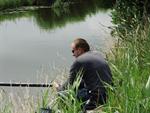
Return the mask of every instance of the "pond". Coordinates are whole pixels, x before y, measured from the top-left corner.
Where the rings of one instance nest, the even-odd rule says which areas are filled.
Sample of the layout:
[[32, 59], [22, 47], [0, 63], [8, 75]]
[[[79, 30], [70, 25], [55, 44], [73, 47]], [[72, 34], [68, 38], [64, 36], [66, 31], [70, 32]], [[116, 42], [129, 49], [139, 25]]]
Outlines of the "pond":
[[0, 82], [31, 82], [35, 83], [38, 82], [44, 82], [46, 77], [48, 77], [50, 81], [54, 79], [58, 76], [61, 76], [63, 71], [64, 72], [68, 73], [69, 68], [72, 63], [74, 59], [72, 55], [70, 47], [70, 43], [76, 38], [80, 37], [86, 39], [92, 47], [92, 49], [97, 49], [103, 52], [109, 51], [113, 43], [113, 39], [110, 35], [110, 29], [108, 29], [108, 26], [112, 26], [111, 20], [111, 16], [110, 10], [106, 10], [99, 7], [95, 5], [84, 6], [80, 7], [78, 5], [68, 8], [61, 9], [56, 9], [44, 8], [32, 10], [22, 10], [14, 11], [9, 13], [1, 14], [0, 17], [0, 78]]

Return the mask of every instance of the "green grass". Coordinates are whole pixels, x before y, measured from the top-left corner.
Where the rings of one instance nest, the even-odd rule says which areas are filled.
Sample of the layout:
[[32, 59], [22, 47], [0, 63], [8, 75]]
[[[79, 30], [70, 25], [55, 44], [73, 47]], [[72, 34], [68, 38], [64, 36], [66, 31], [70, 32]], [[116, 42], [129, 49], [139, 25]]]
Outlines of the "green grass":
[[109, 54], [109, 61], [112, 69], [114, 80], [114, 87], [110, 92], [108, 102], [105, 108], [104, 108], [108, 113], [112, 113], [116, 111], [118, 111], [121, 113], [149, 113], [150, 111], [150, 95], [147, 95], [146, 92], [145, 86], [149, 76], [150, 76], [150, 45], [150, 30], [149, 26], [145, 25], [143, 28], [143, 25], [139, 25], [132, 33], [123, 34], [123, 35], [119, 32], [116, 33], [119, 34], [118, 43], [117, 42], [110, 56]]

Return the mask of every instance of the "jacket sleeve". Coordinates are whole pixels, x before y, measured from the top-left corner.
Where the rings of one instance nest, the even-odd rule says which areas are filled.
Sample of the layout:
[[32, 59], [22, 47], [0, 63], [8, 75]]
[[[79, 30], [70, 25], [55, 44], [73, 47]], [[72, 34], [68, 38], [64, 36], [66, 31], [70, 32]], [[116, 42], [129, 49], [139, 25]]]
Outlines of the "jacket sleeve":
[[65, 90], [66, 89], [68, 85], [72, 85], [74, 81], [77, 77], [78, 74], [79, 76], [78, 72], [80, 71], [81, 67], [80, 63], [76, 61], [72, 64], [72, 65], [69, 72], [69, 77], [66, 82], [62, 85], [61, 90]]

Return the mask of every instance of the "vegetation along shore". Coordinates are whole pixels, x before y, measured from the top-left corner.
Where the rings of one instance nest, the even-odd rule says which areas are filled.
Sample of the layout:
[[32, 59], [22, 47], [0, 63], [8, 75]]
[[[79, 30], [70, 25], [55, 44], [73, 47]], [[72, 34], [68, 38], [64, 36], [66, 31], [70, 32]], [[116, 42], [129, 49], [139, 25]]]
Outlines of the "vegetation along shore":
[[[107, 54], [107, 58], [113, 74], [113, 82], [114, 86], [112, 87], [108, 86], [109, 96], [107, 103], [105, 105], [101, 106], [94, 111], [96, 113], [150, 113], [150, 82], [147, 81], [150, 75], [150, 45], [150, 17], [149, 19], [150, 13], [150, 1], [146, 0], [138, 0], [134, 1], [126, 0], [116, 0], [116, 1], [113, 7], [112, 14], [112, 20], [115, 25], [112, 29], [112, 34], [117, 41], [116, 42], [110, 53]], [[60, 98], [54, 88], [48, 88], [43, 91], [41, 96], [36, 99], [28, 94], [28, 89], [22, 92], [25, 92], [23, 98], [19, 98], [17, 99], [12, 95], [7, 94], [4, 90], [0, 90], [0, 113], [16, 113], [20, 112], [25, 113], [35, 113], [35, 111], [40, 112], [40, 108], [44, 108], [51, 107], [54, 113], [79, 113], [81, 110], [80, 106], [82, 102], [77, 101], [75, 98], [75, 94], [74, 90], [78, 85], [79, 80], [72, 86], [68, 88], [67, 92], [69, 96], [62, 95], [63, 98]], [[0, 0], [0, 10], [6, 9], [7, 7], [11, 8], [20, 6], [33, 5], [41, 2], [37, 2], [29, 0], [13, 0]], [[61, 1], [62, 0], [57, 0], [57, 3]]]

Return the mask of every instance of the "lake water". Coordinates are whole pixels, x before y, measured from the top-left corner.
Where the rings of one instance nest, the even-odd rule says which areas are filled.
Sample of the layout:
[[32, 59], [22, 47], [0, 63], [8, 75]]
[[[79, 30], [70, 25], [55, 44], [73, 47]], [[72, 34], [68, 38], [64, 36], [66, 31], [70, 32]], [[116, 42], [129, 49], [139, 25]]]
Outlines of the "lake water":
[[25, 11], [19, 11], [8, 14], [0, 15], [0, 82], [8, 82], [12, 81], [13, 82], [44, 82], [45, 77], [48, 77], [50, 81], [56, 78], [56, 76], [61, 76], [62, 71], [67, 73], [74, 59], [71, 52], [70, 44], [74, 39], [79, 37], [84, 38], [89, 42], [93, 49], [98, 49], [106, 53], [112, 47], [113, 41], [112, 43], [113, 38], [110, 35], [110, 30], [106, 27], [112, 26], [111, 19], [110, 15], [111, 15], [110, 11], [102, 10], [97, 8], [90, 11], [83, 10], [79, 11], [73, 10], [73, 9], [61, 11], [48, 9], [42, 9], [31, 10]]

